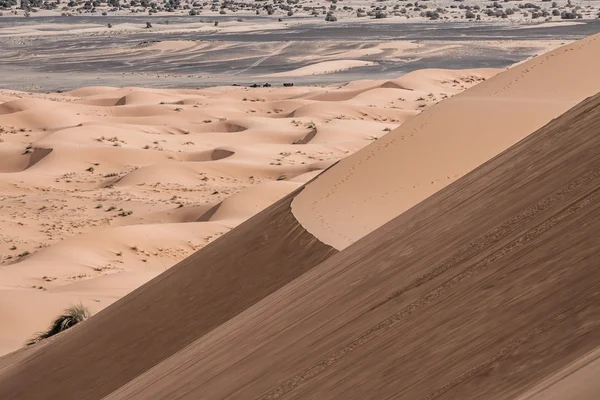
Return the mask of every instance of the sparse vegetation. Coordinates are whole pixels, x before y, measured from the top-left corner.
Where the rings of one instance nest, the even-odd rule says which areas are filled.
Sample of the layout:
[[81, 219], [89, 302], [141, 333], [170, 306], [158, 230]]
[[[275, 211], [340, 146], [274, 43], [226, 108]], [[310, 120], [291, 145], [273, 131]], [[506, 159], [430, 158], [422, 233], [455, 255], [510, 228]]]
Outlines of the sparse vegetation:
[[33, 338], [27, 342], [27, 345], [31, 345], [53, 336], [64, 331], [85, 320], [91, 316], [91, 313], [88, 308], [81, 304], [70, 307], [64, 310], [62, 314], [57, 317], [47, 331], [38, 334]]

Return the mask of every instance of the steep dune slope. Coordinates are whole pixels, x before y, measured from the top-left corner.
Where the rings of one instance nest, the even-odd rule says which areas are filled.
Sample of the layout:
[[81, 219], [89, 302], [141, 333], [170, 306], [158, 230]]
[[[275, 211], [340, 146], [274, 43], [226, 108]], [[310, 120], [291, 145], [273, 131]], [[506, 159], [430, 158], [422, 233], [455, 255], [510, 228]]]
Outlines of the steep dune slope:
[[211, 332], [115, 392], [105, 399], [308, 399], [508, 399], [520, 396], [546, 377], [553, 376], [600, 345], [600, 273], [595, 262], [600, 242], [600, 97], [596, 95], [480, 167], [305, 274]]
[[304, 231], [293, 218], [289, 205], [294, 193], [243, 224], [229, 234], [217, 240], [92, 318], [9, 368], [0, 377], [0, 399], [57, 399], [68, 393], [71, 398], [84, 399], [100, 399], [187, 345], [210, 331], [335, 253], [330, 247], [322, 244]]
[[596, 400], [600, 391], [600, 382], [597, 378], [600, 371], [600, 347], [577, 360], [562, 370], [546, 379], [537, 385], [532, 390], [515, 400]]
[[[374, 143], [340, 162], [337, 166], [311, 184], [292, 203], [294, 214], [305, 228], [322, 241], [338, 249], [344, 248], [442, 188], [561, 114], [585, 98], [600, 91], [600, 80], [597, 73], [600, 68], [600, 35], [596, 35], [560, 48], [501, 73], [471, 89], [433, 106]], [[468, 80], [448, 73], [443, 83], [450, 83], [454, 88], [469, 84]], [[405, 77], [396, 81], [396, 87], [412, 87]], [[421, 74], [433, 85], [427, 71], [422, 70]]]

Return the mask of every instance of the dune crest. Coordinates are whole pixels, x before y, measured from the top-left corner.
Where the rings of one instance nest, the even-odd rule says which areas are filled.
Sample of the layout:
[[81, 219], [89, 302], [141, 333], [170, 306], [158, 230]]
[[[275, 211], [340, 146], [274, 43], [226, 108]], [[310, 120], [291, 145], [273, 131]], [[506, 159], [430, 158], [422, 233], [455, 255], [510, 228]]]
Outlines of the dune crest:
[[[367, 234], [467, 173], [496, 154], [509, 147], [587, 97], [600, 91], [600, 80], [596, 78], [600, 66], [600, 35], [595, 35], [557, 49], [514, 67], [452, 98], [426, 110], [376, 142], [340, 162], [326, 174], [310, 184], [292, 203], [293, 212], [303, 226], [320, 240], [340, 251]], [[470, 79], [462, 80], [450, 74], [444, 79], [457, 87], [467, 84]], [[403, 82], [408, 76], [393, 81], [404, 89], [412, 87], [411, 82]], [[431, 82], [427, 70], [416, 73]]]

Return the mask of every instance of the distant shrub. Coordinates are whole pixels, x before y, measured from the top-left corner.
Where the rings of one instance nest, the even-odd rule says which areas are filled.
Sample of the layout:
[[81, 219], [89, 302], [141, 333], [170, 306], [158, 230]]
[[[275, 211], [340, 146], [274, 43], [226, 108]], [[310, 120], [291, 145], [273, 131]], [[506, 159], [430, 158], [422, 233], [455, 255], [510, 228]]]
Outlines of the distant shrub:
[[577, 18], [577, 14], [574, 12], [568, 12], [564, 11], [559, 15], [561, 15], [561, 19], [575, 19]]
[[328, 13], [325, 18], [325, 21], [330, 22], [335, 22], [337, 21], [337, 17], [331, 13]]
[[45, 332], [40, 333], [26, 343], [27, 345], [31, 345], [62, 332], [83, 321], [90, 317], [91, 313], [88, 308], [80, 304], [65, 309], [62, 314], [57, 317], [53, 322], [50, 328]]

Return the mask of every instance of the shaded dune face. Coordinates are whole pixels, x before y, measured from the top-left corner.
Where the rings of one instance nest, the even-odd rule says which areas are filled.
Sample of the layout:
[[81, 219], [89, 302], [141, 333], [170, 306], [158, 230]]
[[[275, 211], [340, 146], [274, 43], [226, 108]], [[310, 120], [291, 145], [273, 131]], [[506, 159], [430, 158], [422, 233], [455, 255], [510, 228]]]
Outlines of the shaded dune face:
[[[600, 242], [600, 135], [600, 94], [583, 103], [452, 184], [327, 260], [110, 395], [105, 400], [130, 399], [321, 399], [515, 399], [546, 378], [554, 381], [573, 365], [593, 370], [600, 341], [600, 278], [595, 256]], [[596, 384], [579, 381], [581, 386], [571, 387], [568, 398], [591, 400], [589, 388]]]
[[302, 274], [336, 252], [328, 246], [321, 244], [299, 226], [291, 214], [289, 205], [294, 193], [243, 224], [239, 228], [214, 242], [97, 315], [88, 323], [77, 326], [30, 357], [9, 369], [0, 378], [0, 398], [40, 399], [57, 399], [67, 392], [72, 398], [89, 399], [100, 399], [205, 334]]

